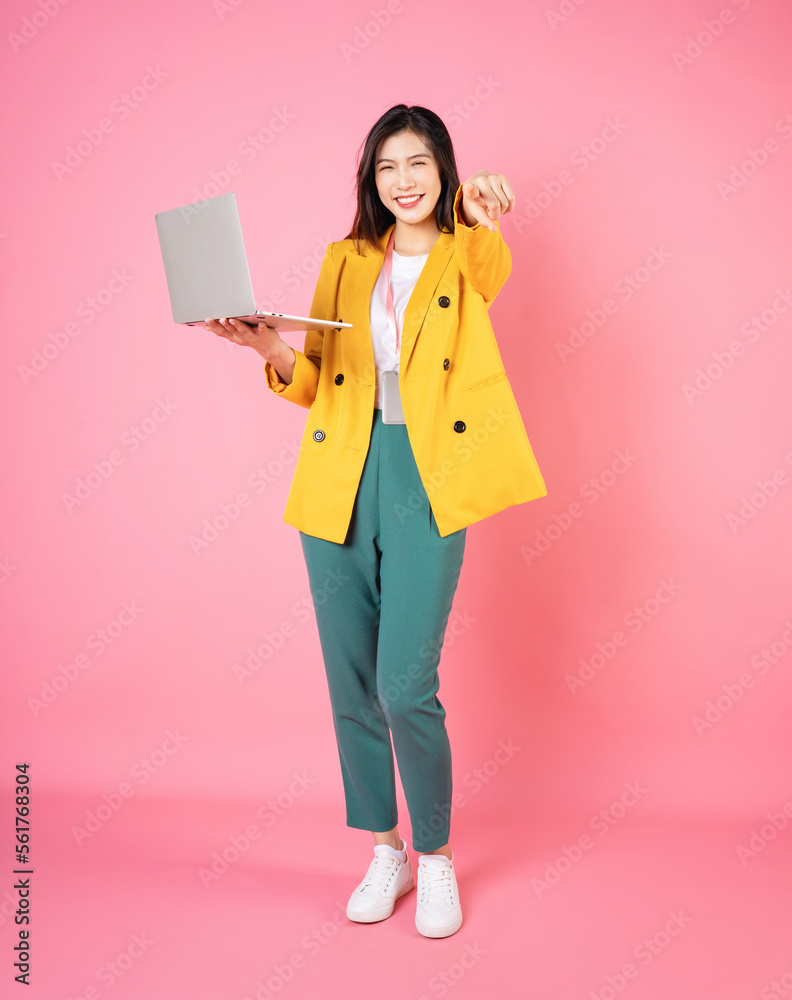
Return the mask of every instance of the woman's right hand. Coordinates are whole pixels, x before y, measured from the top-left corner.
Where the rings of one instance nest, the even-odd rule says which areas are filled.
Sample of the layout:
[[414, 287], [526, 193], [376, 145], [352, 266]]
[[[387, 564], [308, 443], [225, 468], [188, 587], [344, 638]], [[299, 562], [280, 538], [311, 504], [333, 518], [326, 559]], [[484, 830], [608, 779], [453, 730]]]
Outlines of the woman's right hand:
[[275, 328], [267, 326], [263, 321], [255, 327], [236, 319], [228, 319], [224, 318], [217, 320], [206, 318], [204, 328], [237, 344], [251, 347], [267, 359], [269, 355], [278, 355], [284, 343]]
[[291, 380], [295, 357], [293, 349], [283, 341], [276, 329], [263, 322], [254, 327], [235, 318], [214, 320], [206, 318], [204, 328], [236, 344], [253, 348], [262, 358], [273, 366], [282, 380], [288, 384]]

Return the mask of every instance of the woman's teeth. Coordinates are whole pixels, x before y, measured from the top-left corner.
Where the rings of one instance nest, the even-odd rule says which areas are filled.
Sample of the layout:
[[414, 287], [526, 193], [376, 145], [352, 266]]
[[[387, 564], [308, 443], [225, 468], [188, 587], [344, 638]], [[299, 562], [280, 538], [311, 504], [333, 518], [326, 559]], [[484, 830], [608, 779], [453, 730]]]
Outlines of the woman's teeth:
[[417, 196], [411, 196], [408, 198], [404, 198], [398, 197], [395, 199], [401, 206], [408, 207], [417, 203], [424, 195], [419, 195]]

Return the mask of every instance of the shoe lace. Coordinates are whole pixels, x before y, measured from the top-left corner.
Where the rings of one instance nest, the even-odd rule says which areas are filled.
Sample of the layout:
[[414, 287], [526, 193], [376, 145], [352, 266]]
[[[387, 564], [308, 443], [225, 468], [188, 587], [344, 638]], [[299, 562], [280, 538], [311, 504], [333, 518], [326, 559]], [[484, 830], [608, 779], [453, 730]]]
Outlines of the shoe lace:
[[429, 865], [422, 863], [419, 867], [421, 874], [421, 903], [426, 903], [433, 898], [439, 898], [449, 903], [453, 903], [453, 890], [450, 867], [444, 866]]
[[384, 892], [392, 878], [396, 875], [398, 868], [398, 863], [395, 858], [377, 857], [371, 862], [360, 891]]

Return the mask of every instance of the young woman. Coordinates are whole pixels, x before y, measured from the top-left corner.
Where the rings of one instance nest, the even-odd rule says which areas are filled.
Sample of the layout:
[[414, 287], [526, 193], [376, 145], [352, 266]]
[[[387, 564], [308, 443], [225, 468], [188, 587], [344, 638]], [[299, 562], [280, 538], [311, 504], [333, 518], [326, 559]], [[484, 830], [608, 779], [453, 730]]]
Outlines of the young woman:
[[357, 210], [350, 234], [327, 247], [317, 281], [310, 316], [353, 324], [351, 329], [307, 330], [303, 352], [290, 347], [268, 326], [253, 328], [235, 320], [206, 321], [206, 328], [237, 344], [252, 347], [264, 360], [268, 387], [279, 396], [310, 409], [283, 520], [298, 528], [312, 592], [327, 598], [315, 606], [345, 792], [347, 825], [374, 833], [374, 859], [348, 902], [347, 917], [360, 922], [382, 921], [414, 883], [407, 846], [398, 833], [392, 741], [411, 820], [413, 849], [418, 852], [416, 927], [426, 937], [444, 937], [460, 929], [462, 916], [449, 836], [452, 789], [451, 752], [439, 690], [438, 668], [445, 631], [462, 564], [467, 526], [503, 509], [547, 494], [497, 347], [487, 311], [511, 272], [511, 256], [496, 221], [514, 208], [515, 196], [504, 175], [481, 170], [460, 185], [451, 139], [440, 117], [425, 108], [400, 104], [387, 111], [368, 132], [357, 172]]

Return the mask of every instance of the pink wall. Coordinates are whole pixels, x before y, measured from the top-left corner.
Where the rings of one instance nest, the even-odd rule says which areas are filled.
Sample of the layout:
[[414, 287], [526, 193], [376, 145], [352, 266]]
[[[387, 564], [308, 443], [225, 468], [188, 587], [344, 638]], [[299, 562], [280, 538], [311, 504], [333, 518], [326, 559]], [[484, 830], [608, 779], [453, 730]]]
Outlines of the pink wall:
[[[3, 783], [18, 760], [30, 760], [40, 828], [53, 857], [52, 919], [38, 918], [55, 945], [70, 908], [54, 888], [76, 852], [71, 827], [127, 779], [141, 803], [258, 802], [287, 787], [294, 772], [311, 772], [311, 809], [328, 808], [323, 838], [369, 849], [366, 838], [343, 827], [342, 787], [299, 534], [281, 519], [306, 412], [267, 392], [261, 360], [200, 330], [172, 324], [153, 216], [158, 211], [230, 189], [237, 195], [259, 306], [307, 311], [325, 245], [346, 235], [352, 218], [355, 155], [372, 123], [394, 103], [425, 104], [443, 117], [453, 135], [462, 179], [483, 168], [506, 174], [517, 195], [516, 211], [501, 222], [515, 268], [490, 315], [549, 495], [472, 526], [441, 676], [458, 784], [509, 738], [522, 748], [491, 789], [478, 838], [485, 852], [501, 847], [501, 833], [485, 822], [490, 808], [529, 826], [564, 815], [592, 816], [636, 780], [646, 788], [635, 823], [684, 829], [734, 822], [722, 852], [724, 870], [747, 879], [735, 841], [789, 803], [792, 455], [788, 393], [792, 335], [790, 8], [784, 1], [530, 0], [522, 4], [316, 4], [109, 3], [15, 0], [3, 9], [5, 112], [0, 258], [4, 277], [5, 364], [0, 369], [4, 456], [0, 588], [4, 623]], [[755, 995], [790, 966], [779, 943], [761, 959], [720, 967], [697, 996]], [[176, 959], [163, 956], [102, 996], [176, 997]], [[35, 997], [78, 996], [110, 944], [80, 966], [45, 972], [41, 953]], [[655, 968], [623, 996], [689, 985], [700, 951]], [[588, 996], [623, 953], [614, 947], [592, 960], [567, 994], [549, 976], [542, 997]], [[216, 540], [196, 553], [189, 540], [243, 491], [250, 503]], [[145, 781], [129, 774], [166, 743], [170, 732], [187, 738]], [[541, 843], [526, 872], [536, 875], [570, 838], [566, 832]], [[243, 683], [234, 668], [270, 637], [277, 647]], [[101, 482], [83, 501], [65, 499], [99, 466]], [[792, 832], [770, 846], [779, 878]], [[86, 913], [83, 941], [99, 940], [98, 914]], [[190, 997], [226, 996], [221, 975], [208, 993], [194, 983]], [[487, 976], [454, 995], [484, 996]], [[10, 980], [6, 923], [1, 977]], [[283, 996], [314, 996], [303, 981]], [[229, 996], [252, 990], [253, 972]], [[476, 825], [472, 808], [453, 829]], [[7, 790], [1, 817], [12, 823]]]

